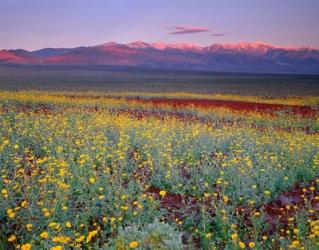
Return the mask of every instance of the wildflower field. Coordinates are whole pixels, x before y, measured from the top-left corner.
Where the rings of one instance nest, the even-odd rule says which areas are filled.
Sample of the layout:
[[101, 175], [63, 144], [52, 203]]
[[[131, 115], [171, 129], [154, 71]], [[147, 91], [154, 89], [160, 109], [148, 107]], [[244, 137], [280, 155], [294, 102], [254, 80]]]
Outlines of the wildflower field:
[[315, 96], [266, 98], [257, 96], [215, 94], [115, 92], [75, 92], [7, 91], [1, 90], [0, 98], [0, 249], [164, 249], [319, 249], [319, 98]]

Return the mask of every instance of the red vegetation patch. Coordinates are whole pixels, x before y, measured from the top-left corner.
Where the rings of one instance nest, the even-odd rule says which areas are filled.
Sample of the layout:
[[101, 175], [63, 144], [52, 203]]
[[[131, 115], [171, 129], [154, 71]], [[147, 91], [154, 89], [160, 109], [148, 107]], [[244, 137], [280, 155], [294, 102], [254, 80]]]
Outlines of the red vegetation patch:
[[[201, 117], [195, 115], [179, 113], [180, 112], [164, 111], [156, 111], [134, 110], [119, 110], [118, 113], [121, 114], [128, 114], [140, 120], [149, 117], [153, 117], [157, 119], [164, 120], [168, 118], [174, 118], [184, 122], [199, 122], [203, 124], [208, 124], [213, 127], [219, 127], [223, 125], [235, 126], [240, 127], [240, 123], [228, 119], [210, 120], [209, 118]], [[301, 127], [295, 126], [287, 127], [283, 128], [278, 126], [273, 126], [276, 130], [289, 132], [298, 131], [302, 131], [308, 134], [316, 134], [319, 132], [311, 130], [310, 126]], [[260, 131], [265, 131], [267, 127], [262, 125], [251, 122], [249, 125], [252, 129], [253, 128]], [[244, 125], [246, 126], [249, 124], [248, 123]]]
[[287, 105], [279, 104], [257, 103], [252, 102], [232, 101], [221, 100], [201, 99], [181, 99], [159, 98], [144, 99], [137, 97], [135, 98], [128, 98], [131, 100], [138, 101], [145, 104], [150, 103], [154, 105], [169, 105], [175, 108], [188, 106], [203, 107], [208, 108], [219, 107], [223, 107], [238, 111], [254, 111], [273, 114], [278, 111], [287, 111], [304, 116], [314, 116], [317, 111], [313, 108], [309, 106], [305, 106]]

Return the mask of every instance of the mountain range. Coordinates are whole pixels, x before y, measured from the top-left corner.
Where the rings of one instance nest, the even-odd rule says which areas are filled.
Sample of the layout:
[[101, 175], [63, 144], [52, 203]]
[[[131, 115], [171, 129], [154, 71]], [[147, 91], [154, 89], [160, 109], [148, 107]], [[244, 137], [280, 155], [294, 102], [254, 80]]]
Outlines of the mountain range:
[[260, 42], [255, 42], [251, 43], [245, 42], [234, 44], [214, 44], [204, 47], [192, 44], [184, 43], [177, 43], [173, 44], [165, 43], [147, 43], [139, 41], [127, 44], [123, 44], [111, 42], [95, 46], [71, 48], [46, 48], [38, 50], [30, 51], [20, 49], [14, 50], [0, 50], [0, 64], [44, 65], [101, 65], [124, 66], [135, 66], [144, 68], [184, 70], [194, 70], [213, 71], [238, 72], [282, 73], [311, 74], [319, 74], [319, 50], [307, 47], [282, 47]]

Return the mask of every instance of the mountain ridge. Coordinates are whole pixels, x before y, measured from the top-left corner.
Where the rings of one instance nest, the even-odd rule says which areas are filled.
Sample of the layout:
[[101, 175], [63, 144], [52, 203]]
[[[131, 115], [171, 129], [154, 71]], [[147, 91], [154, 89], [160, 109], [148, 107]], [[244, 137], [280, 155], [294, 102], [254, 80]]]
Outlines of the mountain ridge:
[[215, 71], [248, 72], [283, 73], [298, 73], [319, 74], [319, 50], [308, 47], [298, 47], [278, 46], [261, 42], [244, 42], [233, 44], [229, 43], [221, 44], [216, 43], [209, 46], [199, 46], [195, 44], [187, 43], [148, 43], [141, 41], [138, 41], [126, 44], [110, 42], [94, 46], [70, 48], [46, 48], [30, 51], [20, 49], [14, 50], [0, 50], [0, 64], [26, 64], [65, 65], [103, 65], [126, 66], [136, 66], [150, 68], [202, 70]]

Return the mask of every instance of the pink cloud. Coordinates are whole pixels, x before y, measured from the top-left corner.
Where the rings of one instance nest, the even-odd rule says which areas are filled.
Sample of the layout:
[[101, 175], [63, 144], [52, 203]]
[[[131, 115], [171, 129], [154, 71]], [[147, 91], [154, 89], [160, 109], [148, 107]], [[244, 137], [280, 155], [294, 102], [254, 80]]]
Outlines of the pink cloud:
[[210, 31], [210, 29], [206, 27], [190, 27], [180, 26], [176, 26], [168, 29], [173, 30], [173, 31], [168, 34], [174, 35], [183, 34], [188, 34], [197, 33], [206, 32]]

